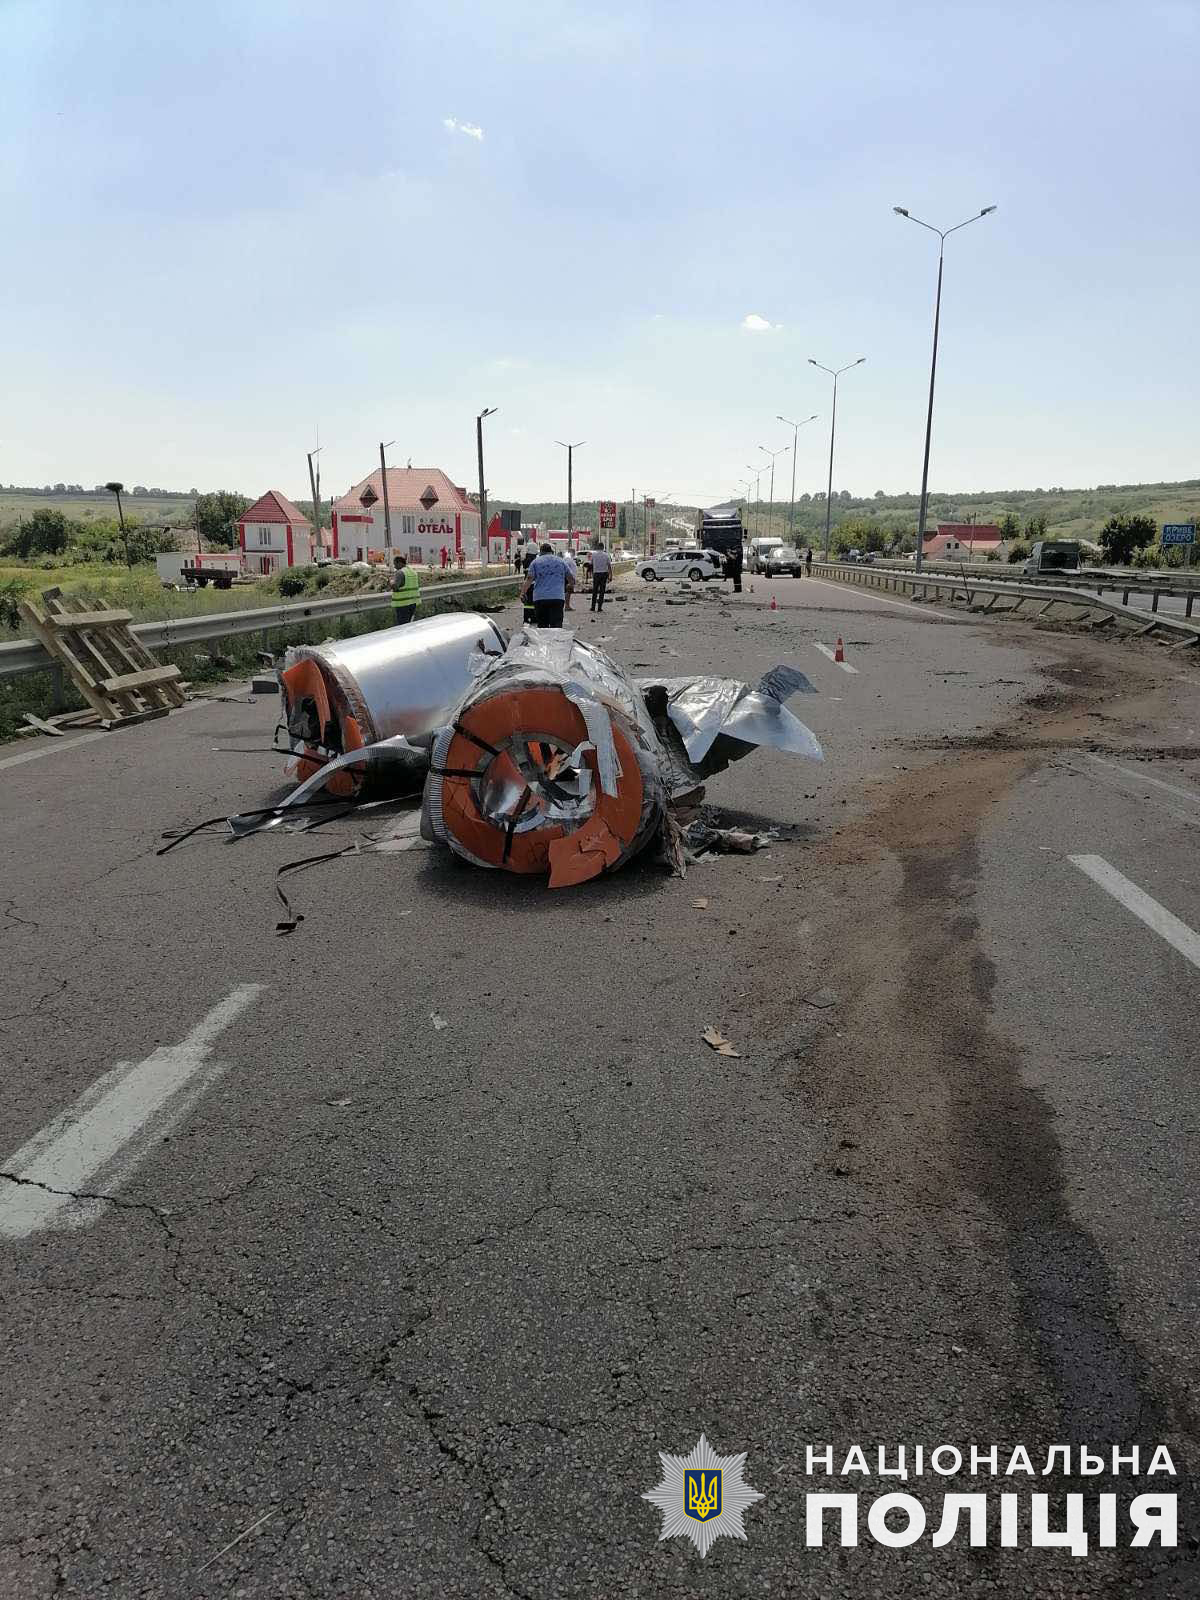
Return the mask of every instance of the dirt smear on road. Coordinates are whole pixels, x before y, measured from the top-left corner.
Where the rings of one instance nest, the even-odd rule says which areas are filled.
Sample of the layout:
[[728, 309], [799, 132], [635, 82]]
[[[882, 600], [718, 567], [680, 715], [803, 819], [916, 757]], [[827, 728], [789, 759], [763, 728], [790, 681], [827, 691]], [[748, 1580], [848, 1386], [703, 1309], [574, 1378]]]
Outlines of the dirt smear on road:
[[[1151, 751], [1139, 745], [1135, 730], [1154, 726], [1164, 685], [1155, 663], [1119, 661], [1089, 641], [1061, 641], [1058, 662], [1043, 670], [1055, 686], [1032, 695], [1004, 725], [945, 742], [942, 758], [879, 783], [868, 795], [866, 813], [836, 832], [826, 858], [845, 933], [828, 979], [844, 998], [841, 1035], [826, 1031], [815, 1040], [801, 1069], [807, 1093], [839, 1120], [855, 1119], [864, 1179], [894, 1198], [886, 1228], [936, 1226], [954, 1249], [979, 1250], [981, 1213], [1003, 1226], [1012, 1299], [1020, 1325], [1002, 1332], [1006, 1307], [979, 1308], [981, 1341], [994, 1334], [993, 1355], [1002, 1368], [1013, 1338], [1034, 1363], [1026, 1389], [1015, 1370], [1006, 1385], [1014, 1437], [1048, 1438], [1047, 1399], [1057, 1411], [1056, 1443], [1168, 1440], [1186, 1461], [1197, 1443], [1187, 1404], [1121, 1329], [1117, 1295], [1100, 1247], [1071, 1214], [1053, 1108], [1023, 1077], [1019, 1050], [992, 1023], [995, 972], [982, 947], [974, 900], [981, 873], [979, 837], [987, 813], [1027, 775], [1062, 749], [1099, 748], [1131, 758]], [[1173, 1566], [1170, 1552], [1160, 1554], [1151, 1592], [1166, 1595], [1199, 1575]], [[1122, 742], [1095, 740], [1096, 712], [1132, 734]], [[1113, 1594], [1127, 1592], [1128, 1568], [1112, 1576]], [[1181, 1516], [1187, 1526], [1187, 1485], [1181, 1481]], [[1139, 1551], [1142, 1582], [1154, 1563]]]

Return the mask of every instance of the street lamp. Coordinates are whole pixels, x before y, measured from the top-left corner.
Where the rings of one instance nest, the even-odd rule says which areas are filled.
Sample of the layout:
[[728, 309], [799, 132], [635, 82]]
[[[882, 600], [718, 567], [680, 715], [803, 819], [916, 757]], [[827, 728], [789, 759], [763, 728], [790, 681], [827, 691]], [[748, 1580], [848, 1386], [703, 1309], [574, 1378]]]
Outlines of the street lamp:
[[866, 358], [860, 358], [840, 369], [830, 369], [812, 358], [808, 358], [810, 364], [832, 376], [833, 380], [833, 400], [832, 407], [826, 521], [824, 548], [824, 558], [827, 562], [830, 558], [832, 480], [836, 424], [837, 390], [838, 379], [843, 373], [860, 364], [864, 364]]
[[555, 441], [562, 447], [568, 451], [568, 548], [570, 547], [573, 525], [573, 452], [575, 448], [580, 448], [587, 441], [580, 441], [568, 444], [561, 441]]
[[386, 448], [390, 448], [396, 441], [390, 441], [386, 443], [380, 441], [379, 450], [380, 456], [382, 489], [385, 523], [385, 549], [390, 552], [392, 547], [392, 538], [390, 518], [390, 506], [386, 474], [387, 470], [385, 455]]
[[123, 483], [115, 480], [106, 483], [104, 488], [115, 495], [122, 538], [125, 548], [127, 567], [131, 569], [132, 565], [130, 550], [122, 508], [121, 495], [124, 489]]
[[777, 419], [793, 427], [793, 444], [792, 449], [793, 457], [791, 495], [789, 510], [789, 545], [794, 544], [794, 516], [797, 440], [799, 427], [817, 419], [817, 413], [802, 421], [796, 422], [777, 414]]
[[485, 483], [483, 447], [483, 421], [499, 409], [495, 407], [483, 409], [477, 416], [477, 445], [480, 521], [480, 545], [481, 571], [486, 572], [490, 550], [487, 517], [487, 497]]
[[763, 469], [761, 464], [746, 464], [749, 471], [754, 474], [755, 492], [754, 537], [758, 537], [759, 529], [761, 504], [760, 477]]
[[788, 451], [792, 447], [782, 447], [776, 451], [771, 451], [766, 447], [759, 445], [758, 449], [769, 456], [771, 461], [770, 472], [769, 507], [769, 516], [773, 526], [773, 492], [774, 470], [774, 460], [777, 455]]
[[943, 231], [915, 217], [905, 207], [893, 206], [895, 213], [939, 235], [939, 252], [932, 353], [917, 542], [914, 567], [919, 571], [923, 563], [923, 550], [928, 500], [928, 476], [933, 405], [940, 319], [940, 301], [942, 285], [945, 240], [950, 234], [992, 213], [997, 209], [995, 205], [990, 205], [953, 227]]

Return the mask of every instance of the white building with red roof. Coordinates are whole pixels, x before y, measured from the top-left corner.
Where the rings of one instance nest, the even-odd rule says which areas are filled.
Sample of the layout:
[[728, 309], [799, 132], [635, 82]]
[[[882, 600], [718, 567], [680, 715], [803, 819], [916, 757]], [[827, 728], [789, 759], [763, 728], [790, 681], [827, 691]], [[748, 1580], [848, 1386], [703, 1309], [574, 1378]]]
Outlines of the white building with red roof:
[[455, 562], [460, 551], [466, 560], [479, 560], [480, 512], [462, 487], [456, 485], [438, 468], [415, 467], [387, 468], [387, 510], [391, 525], [391, 549], [388, 548], [382, 469], [375, 470], [332, 504], [332, 554], [336, 559], [386, 562], [399, 553], [416, 563], [438, 565], [443, 547]]
[[923, 548], [925, 558], [952, 559], [987, 558], [988, 552], [1001, 550], [1003, 536], [997, 524], [943, 523], [938, 522], [936, 532], [926, 531]]
[[239, 542], [243, 553], [243, 568], [247, 573], [268, 575], [293, 566], [310, 565], [314, 558], [312, 526], [308, 518], [281, 492], [270, 489], [238, 519]]

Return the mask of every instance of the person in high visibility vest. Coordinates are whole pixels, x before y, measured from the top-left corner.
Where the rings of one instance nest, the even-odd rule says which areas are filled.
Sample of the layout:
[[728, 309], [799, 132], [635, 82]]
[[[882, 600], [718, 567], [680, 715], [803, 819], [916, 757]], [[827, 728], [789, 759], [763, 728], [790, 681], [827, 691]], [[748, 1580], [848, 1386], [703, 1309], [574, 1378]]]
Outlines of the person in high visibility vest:
[[396, 556], [394, 562], [395, 572], [392, 597], [394, 625], [402, 625], [412, 622], [420, 602], [419, 580], [415, 571], [409, 568], [405, 556]]

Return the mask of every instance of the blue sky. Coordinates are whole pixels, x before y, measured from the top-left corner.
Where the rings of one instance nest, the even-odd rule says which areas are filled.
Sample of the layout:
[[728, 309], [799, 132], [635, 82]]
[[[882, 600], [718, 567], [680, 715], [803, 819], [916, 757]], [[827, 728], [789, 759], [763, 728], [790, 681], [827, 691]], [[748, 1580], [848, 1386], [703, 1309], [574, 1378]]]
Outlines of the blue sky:
[[[6, 83], [0, 106], [0, 190], [5, 222], [5, 384], [0, 406], [0, 482], [97, 481], [306, 492], [304, 453], [321, 433], [325, 491], [341, 492], [371, 467], [379, 442], [474, 485], [474, 413], [488, 404], [488, 487], [529, 501], [565, 494], [565, 458], [555, 439], [587, 440], [575, 463], [579, 497], [649, 492], [690, 503], [727, 497], [758, 451], [791, 441], [775, 414], [821, 417], [799, 436], [798, 491], [824, 490], [829, 391], [807, 357], [835, 366], [867, 356], [841, 383], [835, 488], [910, 491], [919, 487], [937, 239], [892, 214], [894, 203], [945, 227], [990, 203], [999, 211], [948, 241], [931, 483], [944, 491], [1196, 477], [1197, 333], [1196, 83], [1200, 64], [1200, 0], [887, 3], [518, 0], [483, 5], [454, 0], [208, 0], [193, 6], [130, 0], [0, 0]], [[791, 483], [787, 455], [777, 465], [776, 496]]]

